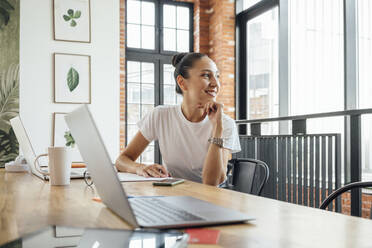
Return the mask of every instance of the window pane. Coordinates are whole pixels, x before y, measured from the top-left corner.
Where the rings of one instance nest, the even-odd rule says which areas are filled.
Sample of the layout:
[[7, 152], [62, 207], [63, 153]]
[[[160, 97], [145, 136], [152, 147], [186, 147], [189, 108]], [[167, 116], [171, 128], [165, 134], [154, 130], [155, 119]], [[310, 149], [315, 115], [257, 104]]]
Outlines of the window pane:
[[[312, 1], [308, 1], [290, 0], [290, 55], [290, 100], [291, 104], [290, 109], [290, 115], [296, 115], [344, 110], [344, 76], [343, 17], [343, 0]], [[307, 133], [322, 133], [328, 130], [332, 132], [343, 133], [343, 124], [342, 118], [315, 119], [307, 121]]]
[[140, 103], [140, 84], [128, 83], [127, 86], [127, 95], [128, 99], [127, 102], [130, 103]]
[[176, 7], [172, 5], [168, 5], [166, 3], [163, 7], [163, 26], [166, 27], [172, 28], [176, 28]]
[[[154, 147], [149, 145], [142, 154], [141, 159], [142, 163], [149, 164], [154, 163]], [[155, 247], [155, 243], [154, 246], [150, 246], [153, 247]]]
[[127, 125], [127, 130], [128, 134], [127, 132], [128, 144], [130, 143], [130, 142], [133, 138], [137, 132], [138, 131], [138, 127], [135, 125]]
[[140, 1], [129, 0], [128, 2], [127, 0], [127, 22], [129, 23], [133, 23], [140, 24]]
[[148, 113], [152, 110], [154, 109], [154, 104], [144, 104], [142, 105], [142, 109], [141, 118], [143, 118]]
[[290, 0], [290, 38], [290, 49], [291, 59], [290, 68], [291, 73], [290, 77], [291, 107], [291, 115], [316, 113], [343, 110], [343, 100], [344, 72], [343, 65], [344, 57], [343, 53], [344, 49], [343, 44], [343, 0], [311, 1]]
[[[370, 0], [358, 0], [358, 47], [359, 51], [358, 55], [359, 63], [359, 108], [372, 108], [372, 102], [371, 95], [372, 89], [372, 72], [371, 68], [372, 60], [372, 10], [372, 4]], [[370, 127], [372, 126], [372, 115], [364, 115], [362, 118], [362, 164], [363, 166], [362, 181], [368, 181], [372, 180], [372, 132]]]
[[359, 60], [359, 108], [372, 108], [371, 92], [372, 94], [372, 69], [371, 71], [372, 60], [372, 2], [369, 0], [358, 0], [358, 40], [359, 52], [358, 56]]
[[189, 29], [189, 14], [190, 16], [189, 8], [183, 7], [177, 7], [177, 28], [182, 29]]
[[152, 63], [148, 63], [142, 62], [142, 72], [141, 70], [142, 76], [142, 83], [154, 83], [155, 74], [154, 73], [154, 64]]
[[140, 25], [127, 24], [127, 44], [128, 47], [136, 48], [140, 48]]
[[173, 77], [174, 67], [170, 64], [164, 64], [163, 67], [163, 77], [164, 79], [163, 84], [173, 84], [173, 85], [175, 84], [174, 75]]
[[176, 30], [174, 29], [169, 29], [165, 28], [164, 31], [164, 50], [171, 51], [175, 51], [176, 49]]
[[128, 112], [127, 113], [127, 118], [128, 124], [136, 124], [140, 119], [140, 104], [128, 104], [127, 107]]
[[133, 82], [140, 82], [140, 62], [128, 61], [127, 62], [127, 79], [128, 83]]
[[243, 10], [250, 8], [252, 6], [261, 1], [262, 0], [243, 0]]
[[189, 31], [177, 30], [177, 51], [180, 52], [189, 52]]
[[164, 85], [164, 104], [167, 105], [175, 105], [176, 103], [176, 97], [175, 86]]
[[154, 93], [155, 93], [154, 89], [154, 85], [152, 84], [142, 84], [142, 103], [153, 104], [154, 104]]
[[142, 26], [142, 47], [140, 48], [149, 49], [155, 49], [155, 36], [154, 29], [156, 28], [149, 26]]
[[143, 3], [142, 1], [142, 14], [141, 12], [142, 20], [142, 24], [155, 26], [155, 8], [154, 3], [144, 1]]
[[[248, 62], [247, 66], [248, 86], [248, 100], [249, 119], [265, 118], [278, 116], [278, 9], [275, 8], [247, 22], [247, 53]], [[262, 125], [262, 132], [266, 134], [276, 133], [277, 123], [266, 123]]]

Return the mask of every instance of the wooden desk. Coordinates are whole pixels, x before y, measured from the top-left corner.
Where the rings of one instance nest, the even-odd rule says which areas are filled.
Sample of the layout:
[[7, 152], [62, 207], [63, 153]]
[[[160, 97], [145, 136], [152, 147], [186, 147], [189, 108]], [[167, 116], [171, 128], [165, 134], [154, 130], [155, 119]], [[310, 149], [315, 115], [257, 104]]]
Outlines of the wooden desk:
[[[135, 183], [124, 183], [125, 188], [128, 195], [188, 195], [243, 212], [258, 218], [249, 224], [217, 226], [212, 228], [222, 230], [218, 247], [297, 247], [372, 247], [372, 220], [357, 218], [268, 199], [244, 194], [190, 182], [183, 183], [174, 187], [153, 187], [150, 182], [139, 182]], [[94, 189], [86, 186], [83, 180], [73, 180], [70, 186], [61, 187], [53, 186], [27, 173], [7, 173], [0, 168], [0, 244], [15, 238], [25, 233], [31, 232], [48, 225], [62, 225], [84, 227], [131, 228], [127, 224], [106, 208], [103, 204], [92, 201], [92, 197], [96, 196]], [[215, 247], [203, 245], [202, 247]], [[195, 245], [189, 247], [199, 247]]]

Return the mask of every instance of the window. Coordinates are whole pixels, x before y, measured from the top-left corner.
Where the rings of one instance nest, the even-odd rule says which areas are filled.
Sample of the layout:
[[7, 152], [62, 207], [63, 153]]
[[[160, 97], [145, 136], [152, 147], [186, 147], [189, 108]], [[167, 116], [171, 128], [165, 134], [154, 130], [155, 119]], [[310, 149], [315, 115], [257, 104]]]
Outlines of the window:
[[[371, 94], [372, 90], [372, 73], [371, 69], [372, 59], [372, 17], [371, 19], [372, 11], [372, 4], [370, 0], [358, 0], [358, 59], [359, 65], [358, 69], [359, 83], [359, 108], [372, 108]], [[363, 180], [371, 180], [372, 176], [372, 158], [371, 154], [372, 150], [372, 133], [371, 129], [372, 121], [372, 115], [364, 115], [362, 118], [362, 152]]]
[[136, 48], [150, 49], [155, 50], [155, 2], [140, 1], [136, 1], [130, 0], [127, 3], [127, 47]]
[[[279, 23], [277, 2], [271, 1], [262, 1], [262, 4], [255, 6], [253, 11], [250, 10], [242, 12], [237, 15], [238, 37], [238, 46], [240, 50], [238, 59], [239, 61], [238, 77], [239, 83], [237, 94], [237, 119], [256, 119], [274, 117], [278, 117], [278, 109], [279, 103], [278, 92], [278, 73], [279, 69], [278, 58], [278, 29]], [[278, 132], [278, 123], [262, 123], [261, 128], [262, 134], [274, 134]], [[240, 133], [246, 133], [245, 127], [240, 127]], [[249, 1], [253, 4], [259, 1]], [[245, 8], [247, 2], [243, 2]]]
[[[252, 19], [247, 22], [247, 76], [248, 90], [247, 94], [248, 98], [248, 106], [247, 106], [249, 119], [256, 119], [274, 117], [278, 117], [278, 8], [276, 7]], [[262, 133], [277, 133], [277, 123], [262, 123]]]
[[243, 9], [247, 9], [251, 7], [257, 3], [261, 1], [262, 0], [243, 0]]
[[[126, 57], [126, 143], [128, 144], [138, 130], [136, 123], [157, 105], [165, 104], [170, 105], [179, 104], [182, 100], [182, 96], [176, 94], [175, 89], [176, 85], [173, 75], [174, 68], [170, 63], [173, 55], [179, 52], [187, 52], [192, 51], [192, 46], [193, 42], [192, 35], [193, 29], [192, 20], [193, 6], [189, 3], [166, 1], [144, 0], [128, 0], [126, 3]], [[146, 163], [160, 162], [160, 154], [158, 146], [156, 142], [151, 142], [137, 162]]]
[[[343, 42], [344, 38], [343, 33], [343, 0], [317, 0], [311, 1], [289, 0], [290, 8], [289, 14], [290, 19], [290, 115], [295, 115], [337, 111], [344, 110], [344, 49]], [[308, 133], [343, 132], [343, 117], [319, 119], [308, 120]]]

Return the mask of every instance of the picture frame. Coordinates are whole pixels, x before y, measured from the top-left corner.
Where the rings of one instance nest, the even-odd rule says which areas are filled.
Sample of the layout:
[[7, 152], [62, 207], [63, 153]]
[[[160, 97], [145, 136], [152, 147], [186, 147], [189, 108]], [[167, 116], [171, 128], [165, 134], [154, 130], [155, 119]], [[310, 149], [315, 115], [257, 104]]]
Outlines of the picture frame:
[[[68, 113], [60, 112], [54, 112], [53, 114], [52, 127], [52, 146], [61, 147], [67, 147], [66, 144], [66, 140], [64, 136], [66, 134], [64, 133], [69, 131], [69, 129], [66, 122], [65, 121], [64, 116]], [[75, 163], [84, 163], [78, 148], [76, 144], [75, 144], [73, 148], [71, 146], [72, 156], [72, 162]]]
[[54, 40], [59, 41], [91, 43], [91, 15], [90, 0], [53, 0], [53, 25], [54, 29], [53, 36]]
[[54, 103], [81, 104], [91, 104], [91, 57], [88, 55], [71, 54], [63, 53], [54, 53]]

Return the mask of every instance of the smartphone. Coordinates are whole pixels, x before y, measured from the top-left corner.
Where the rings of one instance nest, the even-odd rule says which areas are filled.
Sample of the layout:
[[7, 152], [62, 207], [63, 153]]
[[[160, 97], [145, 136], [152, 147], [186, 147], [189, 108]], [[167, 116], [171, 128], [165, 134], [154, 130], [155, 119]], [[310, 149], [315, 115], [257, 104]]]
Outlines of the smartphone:
[[186, 180], [182, 179], [178, 179], [176, 178], [174, 179], [166, 179], [159, 181], [157, 181], [153, 182], [153, 185], [156, 186], [171, 186], [179, 184], [184, 182]]

